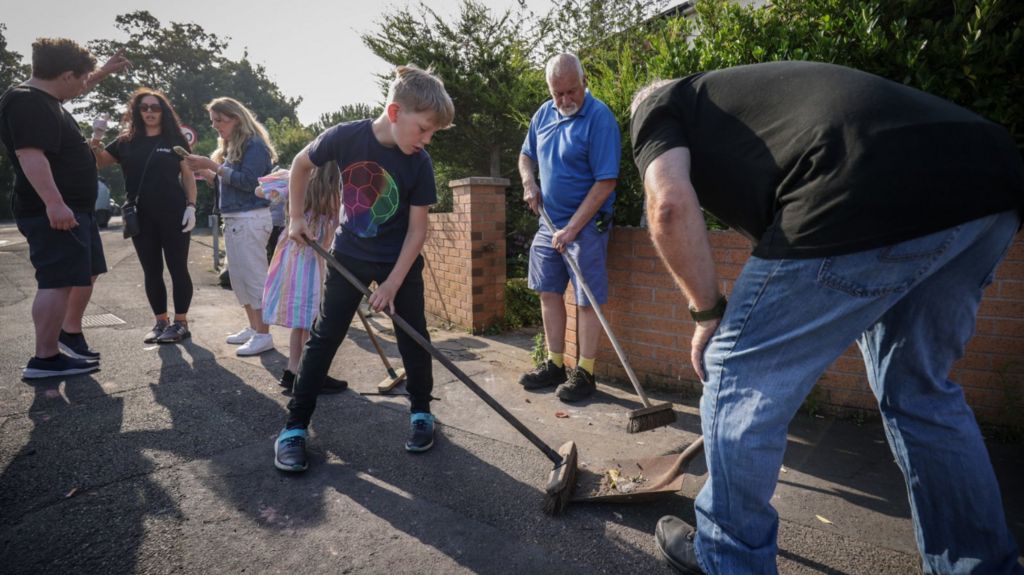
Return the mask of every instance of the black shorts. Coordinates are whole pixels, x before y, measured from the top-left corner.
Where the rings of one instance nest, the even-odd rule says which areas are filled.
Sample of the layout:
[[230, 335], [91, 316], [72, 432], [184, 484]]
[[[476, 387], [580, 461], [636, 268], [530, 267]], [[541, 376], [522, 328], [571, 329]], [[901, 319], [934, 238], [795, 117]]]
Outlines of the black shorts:
[[38, 289], [50, 289], [92, 285], [92, 277], [107, 272], [107, 267], [98, 227], [93, 214], [84, 212], [75, 212], [75, 217], [79, 225], [71, 230], [64, 231], [52, 229], [46, 215], [16, 219], [18, 229], [27, 240], [30, 250], [30, 260], [35, 270]]

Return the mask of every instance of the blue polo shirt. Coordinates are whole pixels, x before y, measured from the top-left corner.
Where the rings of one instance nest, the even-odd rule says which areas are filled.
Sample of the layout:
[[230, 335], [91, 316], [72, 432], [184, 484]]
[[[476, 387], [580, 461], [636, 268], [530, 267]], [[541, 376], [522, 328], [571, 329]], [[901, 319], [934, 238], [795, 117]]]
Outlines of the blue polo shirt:
[[[532, 118], [521, 152], [538, 164], [543, 203], [549, 215], [557, 227], [562, 228], [567, 224], [596, 181], [618, 178], [621, 153], [620, 132], [615, 116], [605, 104], [592, 96], [588, 90], [580, 110], [572, 116], [567, 117], [558, 112], [552, 100], [545, 102]], [[615, 197], [614, 190], [599, 211], [610, 214]]]

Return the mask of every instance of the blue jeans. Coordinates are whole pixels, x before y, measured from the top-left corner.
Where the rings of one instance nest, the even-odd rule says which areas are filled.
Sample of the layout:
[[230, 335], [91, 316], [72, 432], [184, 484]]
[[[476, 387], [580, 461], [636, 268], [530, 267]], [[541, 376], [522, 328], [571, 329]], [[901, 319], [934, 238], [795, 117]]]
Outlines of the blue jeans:
[[1005, 212], [887, 247], [842, 256], [813, 259], [768, 260], [752, 257], [736, 282], [725, 317], [704, 354], [707, 377], [700, 406], [709, 477], [695, 501], [697, 528], [695, 545], [702, 568], [709, 574], [776, 573], [778, 515], [770, 504], [786, 445], [788, 424], [825, 369], [855, 340], [865, 360], [870, 387], [876, 396], [891, 449], [907, 482], [915, 534], [925, 573], [1024, 573], [1017, 561], [1019, 551], [1006, 525], [999, 489], [980, 431], [959, 386], [946, 378], [973, 333], [982, 294], [1021, 223], [1017, 212]]

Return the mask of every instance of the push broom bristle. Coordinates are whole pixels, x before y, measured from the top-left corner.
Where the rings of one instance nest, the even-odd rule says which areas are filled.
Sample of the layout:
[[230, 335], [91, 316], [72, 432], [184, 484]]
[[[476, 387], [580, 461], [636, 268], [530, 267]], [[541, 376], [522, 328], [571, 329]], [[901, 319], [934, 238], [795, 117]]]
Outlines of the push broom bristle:
[[570, 441], [561, 446], [558, 451], [562, 458], [562, 462], [551, 471], [546, 489], [543, 509], [545, 514], [555, 516], [562, 514], [567, 506], [573, 494], [576, 485], [577, 471], [577, 450], [574, 442]]
[[669, 425], [676, 421], [676, 415], [672, 408], [672, 404], [667, 403], [659, 405], [653, 406], [636, 410], [630, 412], [627, 428], [627, 433], [636, 433], [653, 429], [663, 426]]

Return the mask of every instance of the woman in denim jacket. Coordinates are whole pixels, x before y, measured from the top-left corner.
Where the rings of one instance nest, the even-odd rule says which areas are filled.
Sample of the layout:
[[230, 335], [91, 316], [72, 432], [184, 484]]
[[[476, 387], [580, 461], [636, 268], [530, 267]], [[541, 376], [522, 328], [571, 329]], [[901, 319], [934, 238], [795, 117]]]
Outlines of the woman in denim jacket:
[[226, 339], [229, 344], [241, 344], [235, 353], [240, 356], [256, 355], [274, 348], [267, 324], [262, 321], [262, 292], [268, 269], [266, 248], [273, 225], [268, 200], [255, 196], [254, 191], [259, 184], [257, 178], [269, 173], [278, 157], [264, 126], [257, 121], [253, 113], [235, 99], [222, 97], [213, 100], [206, 106], [213, 127], [219, 135], [217, 148], [210, 158], [196, 155], [189, 156], [188, 163], [193, 170], [210, 170], [207, 175], [216, 176], [219, 181], [220, 211], [224, 219], [226, 252], [230, 265], [231, 286], [248, 317], [249, 325]]

